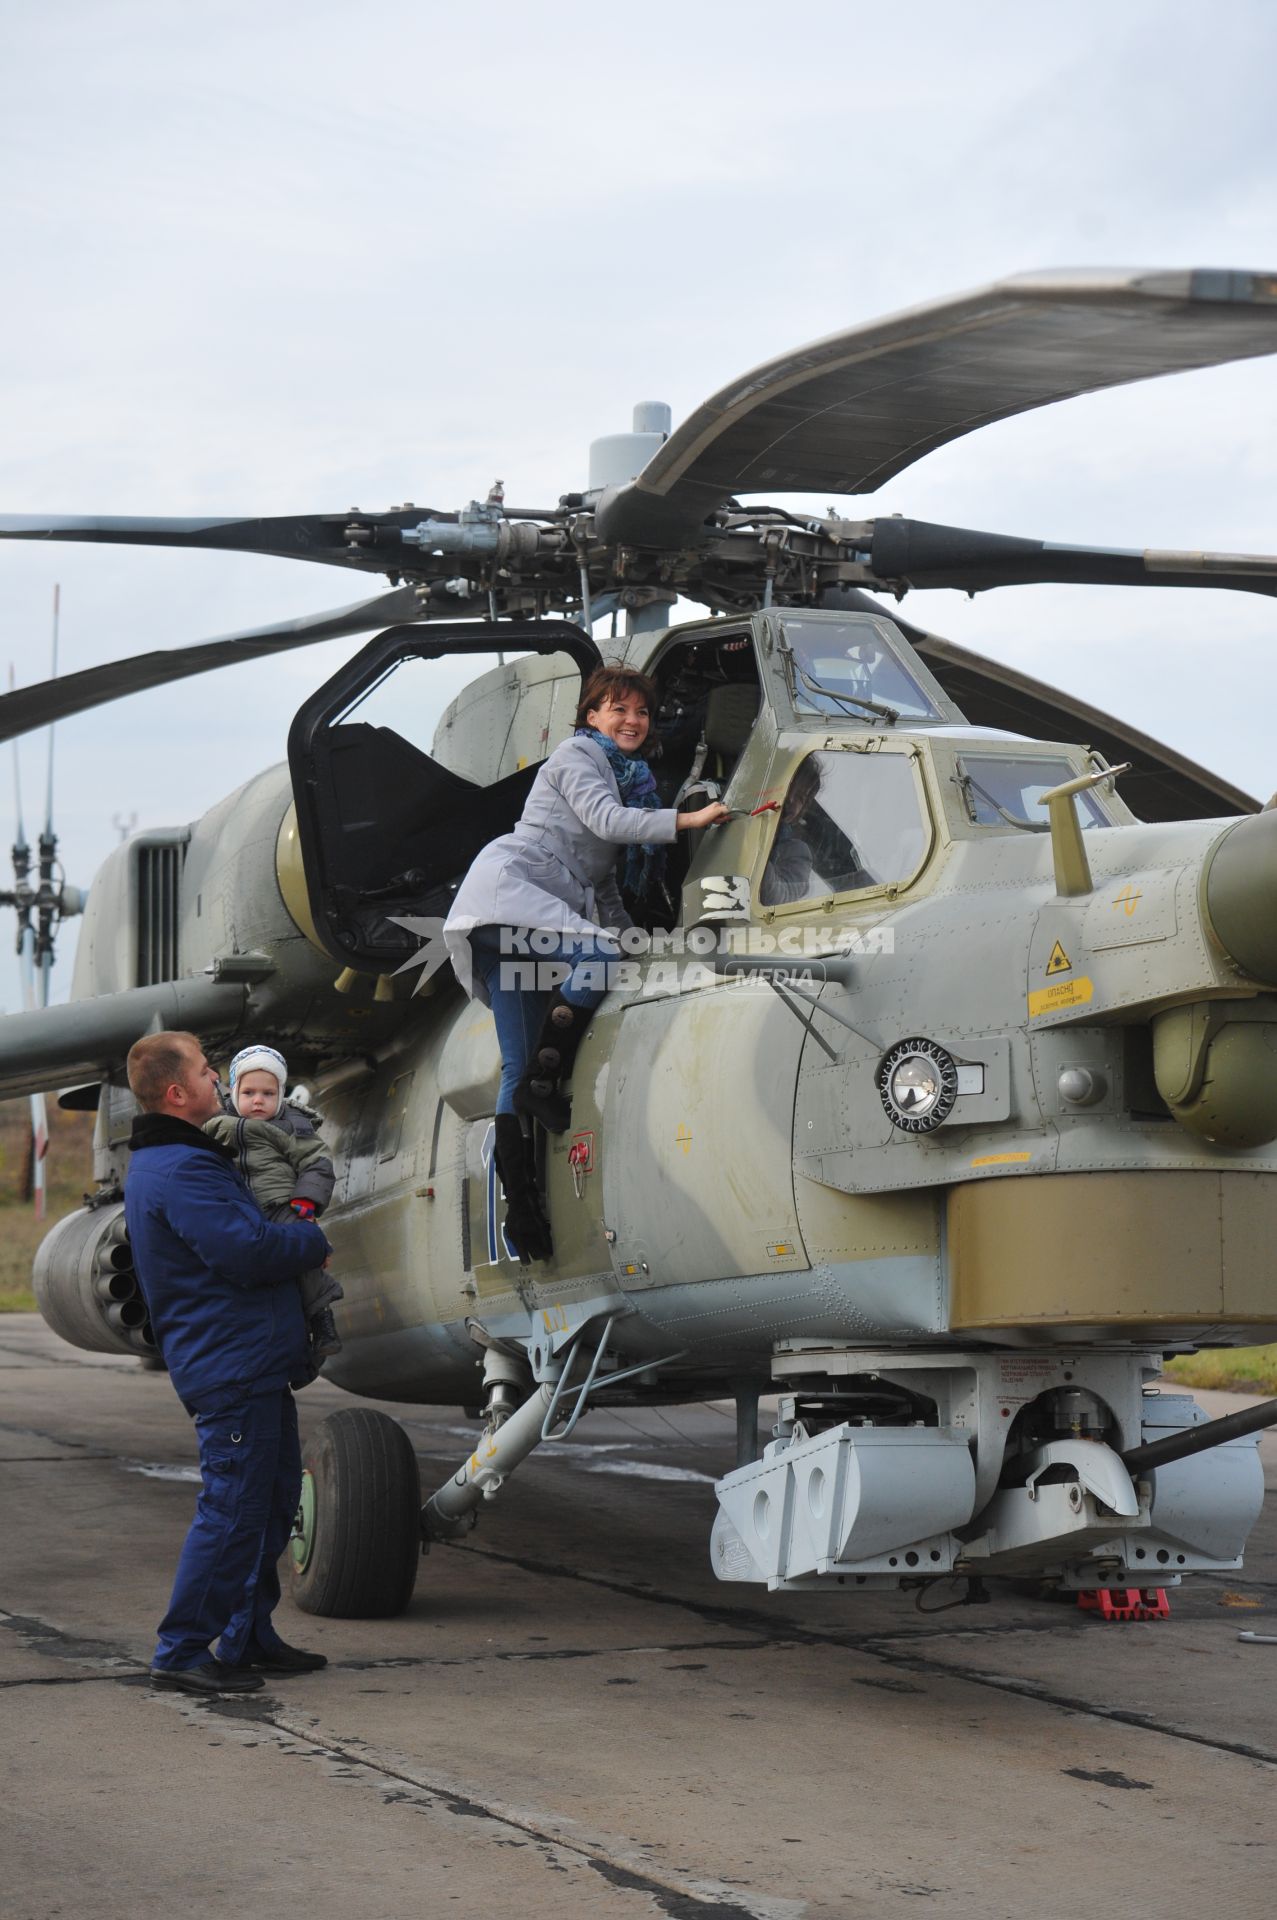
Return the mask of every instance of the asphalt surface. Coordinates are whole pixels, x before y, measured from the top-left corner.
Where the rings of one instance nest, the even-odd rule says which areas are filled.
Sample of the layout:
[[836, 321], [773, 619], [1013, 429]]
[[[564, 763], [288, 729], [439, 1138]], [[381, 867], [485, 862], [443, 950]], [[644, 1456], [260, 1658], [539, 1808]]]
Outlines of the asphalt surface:
[[[431, 1550], [407, 1615], [384, 1622], [318, 1620], [281, 1607], [284, 1636], [329, 1654], [326, 1672], [220, 1705], [151, 1691], [144, 1671], [194, 1497], [194, 1434], [164, 1375], [65, 1347], [33, 1315], [0, 1318], [0, 1667], [0, 1911], [6, 1920], [297, 1913], [309, 1920], [430, 1920], [441, 1915], [787, 1920], [803, 1916], [1081, 1916], [1268, 1915], [1273, 1905], [1277, 1794], [1277, 1647], [1238, 1640], [1239, 1629], [1277, 1633], [1277, 1501], [1269, 1500], [1242, 1573], [1199, 1579], [1172, 1594], [1169, 1621], [1107, 1625], [1070, 1607], [998, 1593], [989, 1605], [924, 1617], [909, 1596], [780, 1595], [716, 1582], [708, 1566], [714, 1478], [733, 1462], [729, 1408], [591, 1414], [568, 1444], [541, 1450], [518, 1471], [464, 1545]], [[476, 1430], [457, 1412], [400, 1408], [431, 1491], [468, 1452]], [[352, 1401], [322, 1381], [301, 1396], [305, 1425]], [[1277, 1479], [1277, 1438], [1264, 1437], [1267, 1484]], [[1212, 1412], [1245, 1403], [1207, 1394]]]

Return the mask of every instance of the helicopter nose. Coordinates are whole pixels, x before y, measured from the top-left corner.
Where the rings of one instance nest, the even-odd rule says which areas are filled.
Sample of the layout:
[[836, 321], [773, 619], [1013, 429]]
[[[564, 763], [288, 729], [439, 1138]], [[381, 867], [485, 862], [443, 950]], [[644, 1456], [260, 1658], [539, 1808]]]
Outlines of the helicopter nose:
[[1210, 850], [1204, 866], [1201, 897], [1205, 920], [1216, 942], [1244, 973], [1264, 984], [1277, 986], [1277, 809], [1242, 818], [1223, 833]]

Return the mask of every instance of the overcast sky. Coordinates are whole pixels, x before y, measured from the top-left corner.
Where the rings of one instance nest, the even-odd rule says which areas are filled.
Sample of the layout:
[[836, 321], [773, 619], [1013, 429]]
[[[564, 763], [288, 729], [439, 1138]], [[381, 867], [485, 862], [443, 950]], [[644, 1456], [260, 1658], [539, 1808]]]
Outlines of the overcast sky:
[[[455, 509], [502, 476], [511, 502], [547, 503], [584, 482], [589, 440], [627, 427], [634, 400], [667, 399], [677, 420], [734, 375], [803, 340], [1016, 272], [1069, 265], [1277, 267], [1276, 9], [1266, 0], [1073, 0], [1067, 10], [977, 1], [786, 10], [768, 2], [461, 7], [422, 0], [213, 1], [197, 11], [148, 0], [0, 0], [4, 430], [0, 438], [0, 511], [245, 515], [386, 507], [407, 499]], [[849, 510], [892, 512], [1068, 542], [1277, 550], [1277, 362], [1258, 361], [1071, 402], [957, 441]], [[981, 596], [910, 595], [907, 617], [1089, 697], [1261, 794], [1277, 786], [1273, 700], [1277, 603], [1244, 594], [1032, 588]], [[282, 752], [300, 698], [361, 643], [350, 641], [186, 683], [66, 722], [57, 735], [57, 818], [69, 878], [84, 884], [116, 839], [113, 816], [153, 827], [187, 820]], [[368, 577], [270, 559], [7, 542], [0, 549], [0, 609], [20, 683], [45, 677], [53, 583], [62, 582], [62, 670], [342, 604], [376, 588]], [[44, 746], [23, 749], [28, 830], [42, 807]], [[0, 963], [0, 1006], [17, 1001]]]

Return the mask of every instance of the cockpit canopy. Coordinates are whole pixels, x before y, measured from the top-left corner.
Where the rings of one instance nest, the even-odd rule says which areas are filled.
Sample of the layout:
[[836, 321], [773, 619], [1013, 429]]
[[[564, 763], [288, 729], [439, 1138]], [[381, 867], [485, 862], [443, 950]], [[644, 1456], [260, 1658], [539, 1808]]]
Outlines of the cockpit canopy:
[[757, 893], [758, 905], [771, 909], [883, 886], [904, 884], [919, 869], [932, 837], [912, 754], [895, 752], [860, 753], [816, 750], [798, 763], [781, 806], [780, 818]]
[[[655, 679], [659, 704], [646, 751], [664, 806], [689, 809], [724, 794], [743, 820], [767, 812], [767, 831], [736, 847], [737, 825], [724, 829], [714, 857], [755, 860], [755, 905], [766, 913], [877, 887], [902, 888], [920, 872], [935, 832], [909, 737], [925, 729], [961, 796], [950, 824], [982, 832], [1043, 831], [1042, 793], [1077, 770], [1069, 759], [1004, 734], [983, 753], [970, 738], [990, 716], [976, 710], [972, 726], [918, 652], [931, 644], [917, 633], [918, 649], [886, 614], [865, 610], [777, 608], [618, 638], [608, 650]], [[583, 679], [603, 658], [590, 636], [564, 621], [407, 626], [383, 633], [311, 696], [294, 721], [288, 752], [313, 922], [322, 942], [342, 965], [390, 973], [416, 950], [418, 935], [400, 921], [446, 914], [457, 885], [481, 846], [513, 827], [541, 762], [571, 730]], [[628, 903], [636, 919], [673, 926], [699, 850], [684, 835], [666, 863], [664, 902]], [[798, 816], [785, 791], [791, 776], [815, 780], [799, 849]], [[1090, 794], [1078, 802], [1083, 827], [1107, 825], [1106, 802]], [[509, 663], [471, 680], [465, 661], [500, 649]], [[461, 690], [437, 727], [439, 687], [450, 678]], [[967, 736], [949, 749], [940, 738], [950, 728]], [[936, 668], [952, 680], [941, 648]], [[1210, 804], [1190, 796], [1189, 812]]]
[[[1076, 777], [1077, 770], [1065, 756], [1049, 756], [1040, 749], [1023, 755], [963, 753], [955, 761], [956, 777], [969, 820], [972, 825], [1049, 832], [1049, 818], [1043, 796], [1056, 787]], [[1083, 829], [1108, 826], [1110, 821], [1100, 796], [1094, 791], [1078, 793], [1074, 803]]]
[[786, 613], [778, 618], [779, 653], [795, 718], [837, 717], [865, 722], [937, 723], [962, 717], [914, 655], [907, 660], [899, 633], [885, 620], [864, 614], [806, 616]]

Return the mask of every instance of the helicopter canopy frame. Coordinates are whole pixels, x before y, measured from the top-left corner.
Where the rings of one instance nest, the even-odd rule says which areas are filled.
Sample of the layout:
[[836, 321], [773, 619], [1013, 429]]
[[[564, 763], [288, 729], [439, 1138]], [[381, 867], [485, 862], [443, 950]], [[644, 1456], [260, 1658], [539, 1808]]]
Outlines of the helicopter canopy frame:
[[445, 916], [456, 886], [480, 848], [515, 825], [540, 763], [530, 764], [485, 787], [451, 771], [392, 728], [354, 718], [361, 702], [405, 662], [496, 653], [568, 654], [585, 678], [603, 662], [599, 649], [583, 630], [567, 622], [544, 620], [391, 627], [374, 638], [302, 703], [289, 730], [288, 753], [303, 864], [315, 933], [330, 953], [345, 966], [384, 974], [415, 952], [418, 940], [394, 922], [397, 914]]

